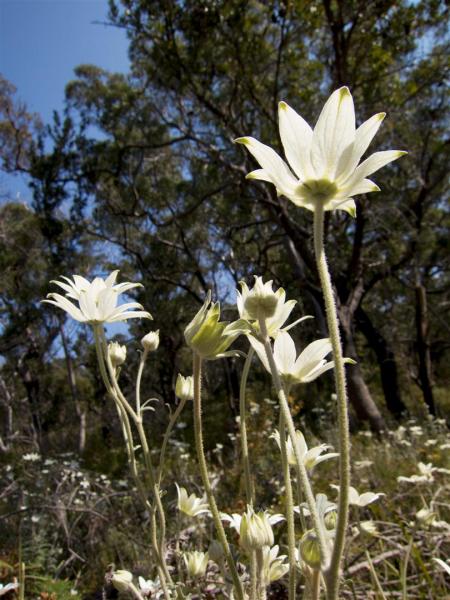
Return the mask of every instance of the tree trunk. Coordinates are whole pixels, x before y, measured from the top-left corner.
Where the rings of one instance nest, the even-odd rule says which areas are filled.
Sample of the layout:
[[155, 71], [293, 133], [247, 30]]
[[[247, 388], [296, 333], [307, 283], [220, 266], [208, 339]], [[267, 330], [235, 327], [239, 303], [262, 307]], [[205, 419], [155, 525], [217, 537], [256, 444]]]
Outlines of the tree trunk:
[[429, 330], [426, 290], [422, 283], [418, 280], [416, 283], [415, 292], [416, 305], [415, 307], [417, 346], [418, 359], [419, 363], [418, 372], [418, 379], [423, 395], [424, 401], [428, 408], [430, 414], [435, 415], [435, 407], [433, 393], [433, 385], [431, 359], [430, 351]]
[[381, 380], [386, 406], [390, 412], [396, 419], [400, 419], [407, 409], [402, 400], [398, 379], [397, 366], [394, 353], [385, 337], [376, 329], [368, 315], [360, 306], [356, 312], [356, 317], [359, 328], [376, 354], [380, 371]]
[[357, 355], [351, 318], [346, 314], [344, 318], [340, 318], [343, 347], [344, 356], [354, 359], [358, 363], [355, 365], [351, 365], [346, 368], [349, 401], [352, 405], [357, 415], [358, 419], [369, 422], [371, 428], [375, 431], [380, 431], [385, 428], [384, 420], [376, 405], [366, 384], [359, 364], [360, 362]]

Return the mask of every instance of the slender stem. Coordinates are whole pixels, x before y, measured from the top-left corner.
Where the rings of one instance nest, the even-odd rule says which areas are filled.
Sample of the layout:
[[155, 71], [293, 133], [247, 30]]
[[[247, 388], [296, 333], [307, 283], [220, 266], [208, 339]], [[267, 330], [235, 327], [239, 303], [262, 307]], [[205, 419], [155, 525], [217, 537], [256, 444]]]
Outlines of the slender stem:
[[254, 482], [251, 473], [247, 438], [246, 415], [246, 390], [249, 371], [254, 354], [254, 349], [250, 346], [244, 365], [240, 385], [240, 427], [241, 447], [245, 484], [245, 488], [247, 503], [253, 507], [255, 500], [255, 493]]
[[136, 397], [136, 414], [139, 415], [141, 414], [141, 393], [140, 395], [141, 387], [141, 383], [143, 371], [146, 360], [148, 354], [148, 350], [144, 350], [141, 356], [139, 364], [137, 376], [136, 381], [136, 391], [135, 389]]
[[244, 594], [242, 584], [233, 558], [230, 549], [224, 529], [221, 521], [219, 512], [210, 482], [204, 453], [202, 423], [201, 388], [201, 371], [202, 359], [194, 352], [193, 366], [194, 386], [194, 428], [196, 448], [200, 471], [203, 483], [219, 540], [222, 546], [224, 553], [234, 584], [235, 590], [239, 600], [244, 600]]
[[296, 586], [295, 530], [294, 509], [293, 494], [290, 473], [286, 435], [286, 426], [284, 416], [282, 411], [280, 411], [279, 420], [279, 429], [282, 469], [284, 478], [285, 488], [285, 507], [288, 535], [288, 552], [290, 569], [289, 572], [289, 600], [295, 600]]
[[[106, 342], [104, 339], [104, 330], [97, 326], [94, 330], [94, 335], [97, 357], [101, 373], [106, 389], [115, 402], [119, 414], [119, 418], [122, 425], [127, 451], [130, 462], [131, 471], [137, 487], [139, 494], [144, 505], [149, 510], [151, 517], [151, 531], [152, 547], [158, 566], [158, 571], [165, 598], [169, 600], [170, 596], [165, 580], [172, 581], [166, 566], [162, 552], [162, 548], [157, 538], [157, 529], [154, 508], [148, 501], [146, 492], [138, 473], [134, 450], [134, 443], [129, 418], [129, 413], [117, 393], [118, 386], [113, 386], [107, 372], [105, 360], [108, 356]], [[132, 418], [136, 422], [136, 414], [131, 410]], [[114, 370], [110, 368], [110, 375], [114, 378]]]
[[269, 364], [272, 378], [283, 414], [293, 448], [296, 462], [297, 477], [300, 481], [305, 494], [306, 501], [308, 505], [320, 546], [321, 552], [321, 561], [324, 566], [328, 564], [329, 554], [329, 550], [324, 530], [323, 524], [319, 516], [313, 493], [306, 468], [302, 459], [294, 424], [287, 400], [275, 362], [265, 321], [262, 318], [259, 323], [266, 354]]
[[267, 595], [266, 592], [266, 583], [264, 575], [264, 562], [263, 551], [264, 550], [260, 549], [255, 551], [256, 557], [257, 568], [258, 580], [258, 600], [266, 600]]
[[339, 487], [338, 510], [335, 538], [329, 567], [325, 575], [327, 586], [327, 600], [334, 600], [338, 598], [340, 580], [340, 566], [344, 549], [348, 521], [349, 503], [350, 469], [350, 442], [348, 408], [344, 364], [337, 312], [330, 275], [324, 248], [324, 213], [322, 204], [317, 203], [314, 213], [314, 246], [317, 266], [324, 298], [328, 329], [333, 352], [335, 384], [336, 388], [339, 441]]
[[165, 433], [161, 447], [159, 464], [157, 472], [157, 482], [159, 486], [161, 482], [162, 473], [164, 466], [165, 455], [167, 447], [168, 442], [173, 428], [186, 403], [186, 399], [181, 399], [175, 411], [171, 416], [170, 420]]
[[312, 600], [319, 600], [320, 598], [320, 570], [314, 569], [312, 575], [312, 579], [311, 592]]
[[250, 555], [250, 600], [258, 600], [258, 595], [257, 597], [258, 591], [257, 564], [256, 555], [255, 551], [252, 551]]

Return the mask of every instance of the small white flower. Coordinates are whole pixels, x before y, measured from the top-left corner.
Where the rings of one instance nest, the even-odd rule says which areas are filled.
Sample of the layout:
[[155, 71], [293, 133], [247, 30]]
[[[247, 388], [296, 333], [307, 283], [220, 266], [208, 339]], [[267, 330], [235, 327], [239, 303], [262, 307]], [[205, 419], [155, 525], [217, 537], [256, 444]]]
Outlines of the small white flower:
[[32, 452], [30, 453], [24, 454], [22, 458], [26, 461], [33, 462], [40, 460], [41, 456], [37, 453]]
[[16, 590], [20, 587], [18, 583], [9, 583], [5, 585], [4, 585], [0, 583], [0, 596], [6, 595], [7, 593], [11, 591]]
[[[152, 318], [149, 312], [144, 311], [142, 305], [136, 302], [132, 302], [117, 306], [120, 294], [136, 287], [140, 287], [141, 283], [128, 283], [114, 284], [119, 271], [114, 271], [105, 279], [97, 277], [91, 282], [80, 276], [74, 275], [72, 280], [66, 277], [61, 277], [65, 282], [52, 281], [66, 292], [66, 296], [56, 293], [47, 294], [47, 299], [42, 301], [54, 305], [68, 313], [72, 318], [80, 322], [92, 324], [124, 321], [130, 318]], [[77, 305], [68, 299], [76, 300]]]
[[234, 513], [230, 515], [221, 512], [221, 518], [226, 521], [238, 532], [240, 545], [248, 552], [257, 549], [261, 549], [265, 546], [273, 546], [274, 540], [272, 526], [285, 519], [281, 514], [275, 514], [271, 515], [267, 510], [256, 513], [252, 507], [248, 505], [247, 510], [243, 515]]
[[448, 469], [440, 468], [433, 466], [432, 463], [425, 463], [419, 462], [418, 465], [419, 474], [417, 475], [415, 474], [409, 477], [400, 476], [396, 478], [398, 482], [419, 483], [429, 483], [434, 481], [434, 477], [433, 473], [437, 472], [444, 474], [450, 474], [450, 472]]
[[262, 168], [248, 174], [246, 178], [266, 181], [275, 185], [278, 193], [285, 196], [295, 204], [313, 211], [319, 202], [323, 205], [324, 210], [343, 210], [355, 217], [356, 208], [353, 196], [370, 192], [379, 191], [379, 187], [366, 177], [406, 153], [399, 151], [389, 151], [377, 152], [359, 164], [361, 159], [385, 117], [385, 113], [376, 114], [356, 129], [353, 99], [347, 87], [341, 87], [332, 94], [324, 106], [313, 131], [305, 120], [284, 102], [279, 102], [279, 127], [281, 140], [289, 165], [271, 148], [251, 137], [237, 138], [236, 142], [244, 144]]
[[262, 549], [263, 559], [262, 575], [267, 585], [282, 578], [289, 570], [289, 564], [285, 562], [287, 557], [283, 555], [278, 556], [280, 546], [276, 545], [272, 547], [265, 547]]
[[186, 489], [175, 484], [177, 488], [178, 497], [177, 508], [182, 512], [189, 516], [194, 517], [201, 515], [199, 514], [209, 513], [209, 506], [207, 502], [205, 497], [201, 498], [197, 497], [194, 493], [188, 496]]
[[150, 579], [146, 580], [141, 576], [139, 576], [138, 581], [140, 590], [144, 596], [149, 596], [154, 597], [152, 596], [160, 591], [160, 583], [158, 578], [154, 581]]
[[[274, 359], [280, 376], [290, 385], [311, 382], [325, 372], [334, 368], [334, 361], [327, 362], [325, 356], [332, 351], [330, 339], [325, 338], [314, 341], [303, 350], [298, 357], [293, 339], [286, 331], [280, 331], [276, 337], [273, 349]], [[264, 346], [261, 342], [250, 336], [249, 339], [253, 347], [257, 353], [261, 361], [269, 373], [271, 372]], [[350, 359], [344, 359], [345, 362], [354, 362]]]
[[176, 396], [181, 400], [193, 400], [194, 396], [194, 384], [192, 376], [184, 377], [180, 374], [178, 374], [176, 382], [175, 391]]
[[278, 303], [281, 296], [280, 289], [276, 294], [272, 288], [272, 280], [264, 283], [261, 277], [255, 277], [255, 284], [250, 290], [244, 282], [241, 283], [242, 291], [242, 297], [240, 294], [240, 299], [243, 305], [242, 307], [244, 316], [243, 318], [250, 320], [268, 319], [273, 317], [277, 311]]
[[[349, 504], [360, 507], [364, 507], [374, 502], [386, 494], [382, 493], [365, 492], [360, 495], [354, 487], [350, 486], [349, 491]], [[334, 489], [339, 490], [339, 486], [332, 484], [331, 485]]]
[[191, 552], [186, 552], [182, 555], [185, 563], [188, 574], [190, 577], [195, 578], [203, 577], [205, 575], [209, 559], [208, 552], [204, 553], [199, 551], [195, 551]]
[[[300, 451], [301, 458], [306, 468], [310, 470], [315, 466], [322, 462], [339, 456], [339, 453], [333, 453], [323, 454], [329, 447], [328, 445], [324, 444], [308, 449], [305, 439], [301, 431], [296, 430], [296, 435], [297, 441]], [[291, 439], [288, 436], [287, 443], [287, 449], [288, 461], [290, 465], [296, 465], [295, 455]], [[276, 430], [272, 435], [280, 448], [280, 433]]]

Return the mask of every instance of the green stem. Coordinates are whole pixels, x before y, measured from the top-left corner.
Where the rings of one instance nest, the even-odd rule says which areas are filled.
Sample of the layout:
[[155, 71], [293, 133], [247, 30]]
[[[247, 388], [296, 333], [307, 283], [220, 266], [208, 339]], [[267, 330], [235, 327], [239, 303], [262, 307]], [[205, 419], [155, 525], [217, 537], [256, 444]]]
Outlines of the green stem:
[[296, 463], [297, 477], [300, 481], [305, 494], [305, 498], [310, 512], [321, 550], [321, 561], [324, 566], [328, 564], [329, 554], [329, 550], [324, 530], [323, 524], [319, 516], [313, 493], [306, 468], [302, 459], [293, 421], [287, 400], [275, 362], [269, 337], [264, 319], [260, 319], [259, 323], [266, 354], [270, 368], [272, 378], [283, 415], [293, 447]]
[[172, 414], [164, 436], [161, 448], [160, 455], [159, 466], [157, 472], [157, 479], [158, 485], [160, 485], [164, 463], [165, 455], [167, 447], [168, 442], [173, 428], [186, 403], [186, 399], [181, 399], [174, 413]]
[[288, 552], [290, 569], [289, 572], [289, 600], [295, 600], [296, 586], [295, 530], [294, 509], [293, 495], [291, 479], [286, 436], [286, 426], [284, 416], [282, 411], [280, 411], [279, 420], [279, 429], [282, 469], [285, 483], [285, 507], [288, 535]]
[[257, 596], [258, 600], [266, 600], [267, 595], [266, 592], [266, 582], [264, 576], [264, 566], [263, 551], [264, 550], [260, 549], [255, 552], [256, 556], [256, 560], [257, 566], [258, 592]]
[[319, 600], [320, 598], [320, 570], [314, 569], [312, 575], [311, 592], [312, 600]]
[[140, 416], [141, 412], [141, 393], [140, 395], [141, 387], [141, 383], [143, 371], [147, 356], [148, 352], [144, 350], [141, 356], [139, 365], [138, 370], [136, 382], [136, 414]]
[[242, 456], [247, 504], [253, 506], [255, 501], [255, 492], [253, 479], [251, 473], [247, 438], [246, 415], [246, 390], [249, 371], [254, 354], [254, 349], [250, 347], [244, 364], [240, 386], [240, 431]]
[[344, 549], [348, 521], [349, 503], [350, 469], [350, 442], [348, 408], [344, 364], [337, 312], [330, 275], [324, 248], [324, 215], [323, 206], [318, 202], [314, 212], [314, 244], [317, 267], [324, 298], [327, 322], [335, 366], [334, 370], [337, 399], [337, 407], [339, 442], [339, 490], [337, 523], [333, 548], [329, 567], [325, 575], [327, 587], [327, 600], [337, 600], [339, 591], [340, 579], [340, 566]]
[[202, 422], [201, 389], [201, 371], [202, 359], [194, 352], [193, 366], [194, 386], [194, 431], [196, 448], [200, 471], [203, 483], [219, 540], [222, 546], [224, 553], [234, 584], [235, 590], [239, 600], [244, 600], [244, 594], [242, 585], [227, 539], [220, 517], [220, 515], [209, 479], [206, 461], [204, 453]]

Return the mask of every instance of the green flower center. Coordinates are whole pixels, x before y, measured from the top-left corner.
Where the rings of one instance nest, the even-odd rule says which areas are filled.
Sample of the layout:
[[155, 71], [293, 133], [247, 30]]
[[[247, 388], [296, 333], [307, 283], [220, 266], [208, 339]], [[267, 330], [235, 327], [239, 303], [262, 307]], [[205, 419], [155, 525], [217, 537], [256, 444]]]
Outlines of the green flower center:
[[327, 179], [320, 179], [318, 180], [309, 180], [300, 184], [297, 189], [297, 191], [301, 196], [313, 201], [320, 201], [325, 202], [333, 198], [338, 190], [337, 184]]

